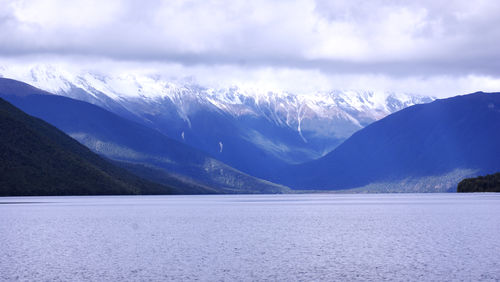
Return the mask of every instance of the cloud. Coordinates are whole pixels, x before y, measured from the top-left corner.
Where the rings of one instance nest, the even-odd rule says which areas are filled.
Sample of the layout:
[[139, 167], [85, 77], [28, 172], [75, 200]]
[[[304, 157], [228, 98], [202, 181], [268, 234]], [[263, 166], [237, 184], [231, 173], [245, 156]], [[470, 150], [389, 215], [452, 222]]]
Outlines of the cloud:
[[4, 58], [17, 58], [29, 56], [53, 56], [77, 58], [87, 58], [155, 64], [180, 65], [187, 72], [205, 68], [222, 70], [230, 68], [249, 73], [261, 73], [271, 69], [282, 73], [305, 72], [319, 74], [323, 77], [389, 77], [396, 82], [408, 79], [429, 81], [438, 77], [457, 80], [478, 77], [495, 79], [500, 76], [500, 54], [497, 50], [500, 45], [500, 2], [493, 0], [468, 1], [462, 0], [385, 1], [381, 0], [368, 1], [350, 0], [335, 1], [323, 0], [271, 1], [259, 0], [251, 1], [211, 0], [202, 1], [76, 0], [71, 1], [59, 0], [0, 0], [0, 56]]
[[197, 84], [203, 87], [224, 88], [236, 86], [244, 90], [265, 93], [269, 91], [286, 91], [304, 95], [312, 94], [318, 91], [345, 90], [355, 90], [381, 92], [395, 92], [419, 95], [428, 95], [441, 98], [480, 91], [491, 92], [497, 92], [500, 88], [500, 77], [477, 75], [466, 75], [462, 76], [448, 75], [428, 75], [396, 76], [384, 74], [370, 74], [348, 73], [332, 75], [317, 69], [284, 68], [280, 67], [242, 67], [238, 65], [187, 65], [176, 63], [151, 62], [135, 61], [119, 61], [107, 59], [98, 60], [81, 57], [30, 56], [21, 58], [5, 58], [0, 61], [0, 76], [26, 81], [31, 81], [31, 70], [41, 67], [56, 76], [60, 73], [72, 76], [79, 75], [84, 75], [89, 72], [102, 77], [132, 77], [136, 76], [169, 81], [184, 84]]

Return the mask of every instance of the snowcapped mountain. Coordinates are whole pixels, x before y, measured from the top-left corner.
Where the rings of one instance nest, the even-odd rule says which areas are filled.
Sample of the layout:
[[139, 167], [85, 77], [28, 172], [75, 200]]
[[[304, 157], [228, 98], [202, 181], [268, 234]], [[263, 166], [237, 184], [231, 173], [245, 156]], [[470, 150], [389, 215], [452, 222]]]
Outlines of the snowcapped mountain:
[[275, 174], [275, 181], [297, 189], [329, 190], [358, 188], [357, 192], [437, 192], [456, 191], [458, 182], [467, 177], [489, 174], [500, 170], [500, 93], [489, 93], [477, 92], [472, 94], [437, 100], [431, 103], [410, 107], [388, 116], [360, 130], [327, 155], [319, 159], [299, 165], [291, 165], [281, 172]]
[[216, 158], [241, 170], [264, 178], [275, 168], [291, 163], [299, 163], [318, 158], [326, 154], [359, 129], [394, 112], [415, 104], [431, 102], [434, 98], [397, 93], [362, 91], [339, 91], [308, 93], [267, 92], [231, 87], [216, 89], [204, 87], [193, 83], [167, 81], [158, 76], [130, 74], [114, 75], [103, 75], [85, 71], [74, 72], [48, 65], [37, 65], [30, 67], [0, 66], [0, 76], [20, 80], [49, 92], [93, 103], [124, 117], [156, 129], [170, 137], [207, 152]]
[[171, 139], [157, 131], [114, 114], [95, 105], [66, 97], [52, 94], [16, 80], [0, 78], [0, 98], [5, 100], [32, 116], [43, 120], [63, 131], [93, 151], [113, 161], [118, 165], [146, 179], [163, 184], [169, 187], [178, 187], [182, 193], [280, 193], [289, 191], [286, 187], [262, 180], [243, 173], [187, 145]]

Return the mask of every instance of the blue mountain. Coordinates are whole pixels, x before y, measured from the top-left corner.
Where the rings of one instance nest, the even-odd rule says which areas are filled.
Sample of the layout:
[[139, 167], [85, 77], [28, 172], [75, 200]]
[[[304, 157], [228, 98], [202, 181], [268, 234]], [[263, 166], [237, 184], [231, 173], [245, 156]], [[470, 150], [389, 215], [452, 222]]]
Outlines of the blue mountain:
[[390, 115], [358, 131], [337, 148], [325, 156], [317, 160], [290, 167], [270, 179], [276, 182], [286, 184], [293, 188], [305, 189], [334, 190], [358, 188], [359, 191], [377, 191], [392, 192], [405, 191], [422, 192], [454, 190], [458, 182], [465, 177], [495, 172], [500, 170], [500, 93], [478, 93], [437, 100], [431, 103], [412, 106]]
[[115, 74], [82, 69], [78, 71], [48, 64], [37, 64], [27, 67], [11, 67], [4, 63], [0, 68], [0, 77], [14, 78], [55, 94], [91, 103], [118, 115], [158, 131], [170, 138], [193, 147], [230, 166], [251, 175], [263, 178], [271, 176], [280, 168], [320, 158], [335, 148], [359, 129], [389, 114], [414, 104], [431, 102], [433, 98], [402, 93], [340, 90], [294, 93], [286, 91], [266, 91], [239, 85], [227, 85], [223, 87], [214, 87], [184, 80], [167, 80], [159, 73], [140, 74], [134, 73]]
[[124, 118], [89, 103], [51, 94], [15, 80], [0, 78], [0, 96], [29, 114], [42, 119], [55, 126], [88, 147], [95, 152], [121, 163], [125, 162], [124, 167], [143, 177], [147, 177], [152, 180], [161, 182], [173, 178], [186, 182], [208, 187], [212, 192], [225, 193], [278, 193], [288, 191], [286, 187], [268, 182], [243, 173], [187, 145], [169, 138], [157, 131], [133, 121]]

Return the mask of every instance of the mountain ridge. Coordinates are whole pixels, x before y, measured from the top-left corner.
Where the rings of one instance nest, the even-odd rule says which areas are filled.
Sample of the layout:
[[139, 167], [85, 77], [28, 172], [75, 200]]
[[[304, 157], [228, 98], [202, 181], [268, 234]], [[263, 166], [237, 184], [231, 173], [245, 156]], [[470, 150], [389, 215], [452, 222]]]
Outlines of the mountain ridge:
[[362, 187], [369, 184], [397, 182], [409, 178], [414, 180], [447, 175], [457, 171], [462, 171], [462, 175], [456, 173], [448, 187], [441, 187], [439, 191], [446, 191], [452, 187], [456, 187], [456, 182], [461, 178], [479, 173], [487, 173], [500, 169], [500, 159], [493, 156], [500, 156], [500, 149], [497, 145], [500, 141], [500, 93], [488, 93], [478, 92], [472, 94], [437, 100], [428, 104], [412, 106], [390, 115], [372, 124], [357, 132], [333, 151], [320, 159], [289, 168], [290, 173], [286, 172], [274, 179], [275, 182], [287, 184], [294, 188], [311, 189], [345, 189]]
[[14, 70], [5, 67], [0, 71], [0, 75], [21, 80], [56, 94], [95, 104], [123, 117], [132, 120], [159, 131], [169, 137], [205, 152], [217, 159], [246, 173], [263, 178], [268, 177], [270, 172], [290, 164], [296, 164], [322, 157], [335, 148], [356, 131], [373, 122], [389, 114], [416, 103], [424, 103], [432, 101], [433, 97], [422, 97], [399, 93], [360, 91], [335, 91], [298, 94], [282, 91], [261, 91], [238, 87], [210, 88], [193, 83], [164, 80], [160, 76], [127, 74], [119, 75], [103, 75], [87, 71], [73, 72], [48, 65], [36, 65], [30, 69]]
[[[134, 173], [146, 171], [135, 166], [138, 171], [133, 171], [134, 167], [130, 164], [146, 164], [152, 169], [159, 169], [171, 173], [170, 178], [177, 174], [211, 188], [208, 192], [218, 191], [220, 193], [281, 193], [289, 190], [288, 188], [243, 173], [223, 163], [212, 158], [206, 154], [183, 143], [171, 139], [159, 132], [135, 122], [126, 119], [89, 103], [57, 95], [41, 95], [37, 94], [29, 95], [33, 89], [27, 84], [0, 77], [0, 85], [17, 83], [17, 93], [4, 92], [0, 91], [0, 96], [6, 99], [26, 112], [53, 124], [97, 153], [115, 161], [128, 162], [129, 165], [123, 165]], [[26, 90], [29, 94], [19, 93]], [[168, 179], [167, 176], [160, 179]], [[151, 175], [146, 173], [142, 175]]]

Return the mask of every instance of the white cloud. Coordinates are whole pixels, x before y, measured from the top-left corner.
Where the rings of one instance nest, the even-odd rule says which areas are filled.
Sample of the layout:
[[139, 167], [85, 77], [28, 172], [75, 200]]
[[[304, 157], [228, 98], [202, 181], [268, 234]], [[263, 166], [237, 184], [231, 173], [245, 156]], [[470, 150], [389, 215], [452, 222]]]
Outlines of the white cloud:
[[0, 56], [13, 62], [38, 58], [54, 58], [74, 64], [86, 64], [112, 68], [123, 65], [132, 66], [138, 71], [151, 68], [182, 77], [193, 76], [198, 80], [213, 83], [255, 85], [266, 88], [312, 89], [377, 87], [382, 88], [404, 89], [408, 92], [431, 92], [431, 86], [437, 92], [465, 92], [476, 89], [497, 90], [500, 73], [500, 54], [497, 50], [500, 45], [500, 2], [493, 0], [468, 1], [464, 0], [374, 1], [345, 0], [339, 1], [320, 0], [274, 1], [257, 0], [253, 1], [209, 0], [204, 1], [76, 0], [0, 0]]
[[120, 2], [115, 0], [100, 1], [98, 0], [74, 1], [50, 0], [32, 0], [30, 1], [17, 1], [11, 2], [11, 7], [14, 17], [21, 23], [35, 26], [41, 29], [57, 30], [58, 29], [72, 29], [76, 28], [83, 29], [90, 29], [112, 23], [116, 17], [120, 7]]
[[123, 62], [106, 59], [68, 58], [31, 56], [22, 58], [0, 58], [0, 74], [9, 74], [11, 78], [23, 80], [23, 77], [30, 76], [30, 70], [39, 64], [44, 66], [49, 65], [55, 67], [58, 73], [63, 72], [75, 74], [90, 72], [104, 76], [126, 77], [130, 74], [154, 78], [159, 78], [169, 81], [185, 83], [195, 83], [207, 87], [220, 88], [237, 87], [265, 93], [269, 91], [287, 91], [307, 95], [316, 91], [349, 90], [387, 91], [434, 96], [441, 98], [480, 91], [491, 92], [498, 92], [500, 88], [500, 77], [477, 75], [467, 75], [459, 76], [451, 75], [411, 76], [397, 77], [381, 74], [334, 74], [324, 73], [319, 70], [273, 67], [253, 67], [249, 68], [236, 65], [227, 65], [213, 66], [201, 65], [187, 66], [177, 63], [149, 62]]

